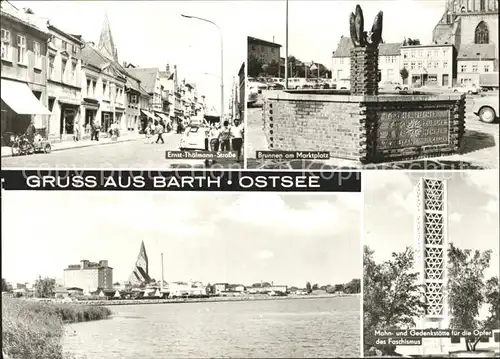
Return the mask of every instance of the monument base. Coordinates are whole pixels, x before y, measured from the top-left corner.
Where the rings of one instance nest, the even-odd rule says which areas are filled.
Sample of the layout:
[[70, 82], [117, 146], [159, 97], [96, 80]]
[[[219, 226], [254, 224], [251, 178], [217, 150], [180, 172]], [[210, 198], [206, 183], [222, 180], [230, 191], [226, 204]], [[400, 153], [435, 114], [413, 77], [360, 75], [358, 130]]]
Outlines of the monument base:
[[465, 94], [436, 95], [432, 94], [383, 94], [375, 96], [353, 96], [337, 90], [299, 90], [265, 94], [263, 110], [264, 131], [271, 151], [329, 151], [332, 158], [352, 160], [365, 164], [428, 158], [459, 153], [462, 139], [465, 131]]

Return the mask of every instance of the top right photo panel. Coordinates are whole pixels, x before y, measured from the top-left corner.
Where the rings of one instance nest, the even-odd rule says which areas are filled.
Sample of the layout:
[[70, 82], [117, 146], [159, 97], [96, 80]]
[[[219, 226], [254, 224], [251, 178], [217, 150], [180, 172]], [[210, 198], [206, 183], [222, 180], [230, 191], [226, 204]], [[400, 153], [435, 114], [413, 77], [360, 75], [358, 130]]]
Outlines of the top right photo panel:
[[499, 151], [499, 97], [498, 0], [446, 0], [352, 1], [281, 1], [265, 2], [265, 16], [273, 21], [256, 21], [249, 24], [247, 42], [246, 120], [245, 147], [247, 169], [286, 169], [309, 170], [364, 169], [445, 170], [498, 169]]

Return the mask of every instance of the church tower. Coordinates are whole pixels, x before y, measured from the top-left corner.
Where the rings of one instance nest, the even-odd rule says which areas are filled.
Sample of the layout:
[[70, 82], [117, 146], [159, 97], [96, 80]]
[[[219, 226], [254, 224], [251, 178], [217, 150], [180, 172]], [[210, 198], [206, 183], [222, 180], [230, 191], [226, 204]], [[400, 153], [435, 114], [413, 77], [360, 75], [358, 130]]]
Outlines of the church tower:
[[145, 284], [150, 283], [151, 279], [149, 275], [149, 263], [147, 254], [145, 248], [144, 241], [142, 241], [140, 249], [135, 265], [134, 269], [130, 276], [130, 282], [133, 284]]
[[108, 16], [106, 12], [99, 40], [98, 46], [97, 50], [108, 58], [118, 62], [118, 55], [117, 50], [114, 43], [112, 35], [109, 21]]

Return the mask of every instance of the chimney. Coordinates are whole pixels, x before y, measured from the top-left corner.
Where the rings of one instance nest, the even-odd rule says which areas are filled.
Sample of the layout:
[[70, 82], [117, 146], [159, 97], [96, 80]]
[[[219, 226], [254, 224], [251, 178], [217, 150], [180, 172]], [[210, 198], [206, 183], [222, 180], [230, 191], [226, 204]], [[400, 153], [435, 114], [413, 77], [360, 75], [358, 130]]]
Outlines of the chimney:
[[126, 68], [128, 64], [126, 61], [123, 61], [123, 67]]

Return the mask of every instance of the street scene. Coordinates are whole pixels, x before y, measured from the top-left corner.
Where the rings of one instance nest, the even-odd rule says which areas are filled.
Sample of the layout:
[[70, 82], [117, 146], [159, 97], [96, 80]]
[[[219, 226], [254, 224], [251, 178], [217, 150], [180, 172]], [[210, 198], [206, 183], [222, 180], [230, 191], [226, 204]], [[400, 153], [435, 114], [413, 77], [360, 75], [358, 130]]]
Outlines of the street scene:
[[[307, 3], [286, 1], [269, 9], [281, 15], [273, 24], [261, 29], [255, 26], [247, 40], [247, 112], [247, 168], [272, 169], [333, 169], [342, 168], [389, 169], [485, 169], [498, 167], [499, 140], [498, 69], [498, 42], [495, 30], [498, 26], [498, 3], [493, 1], [437, 1], [432, 3], [416, 0], [397, 3], [360, 1], [360, 8], [343, 1], [337, 4], [335, 19], [327, 19], [328, 5], [319, 3], [316, 12], [319, 17], [309, 20], [299, 16], [307, 11]], [[380, 28], [380, 39], [356, 39], [358, 18], [367, 22], [379, 11], [372, 28], [365, 26], [368, 33], [374, 35]], [[325, 152], [328, 159], [302, 159], [309, 152]], [[460, 36], [454, 37], [452, 27], [461, 22]], [[399, 15], [409, 9], [417, 15], [409, 19]], [[408, 120], [394, 123], [395, 111]], [[422, 102], [433, 111], [439, 110], [434, 115], [422, 110]], [[288, 159], [279, 153], [291, 153]], [[448, 110], [453, 103], [457, 110]], [[387, 107], [376, 104], [383, 101]], [[309, 38], [306, 33], [315, 33]]]
[[[16, 1], [1, 1], [2, 30], [1, 87], [2, 98], [1, 119], [2, 168], [51, 167], [153, 167], [242, 168], [244, 163], [244, 104], [241, 100], [245, 90], [244, 49], [238, 54], [237, 45], [224, 52], [223, 38], [233, 45], [237, 36], [229, 38], [223, 30], [227, 23], [217, 18], [220, 13], [205, 5], [200, 8], [190, 4], [170, 2], [159, 6], [158, 11], [168, 13], [168, 21], [161, 22], [165, 29], [148, 34], [152, 38], [130, 47], [130, 36], [145, 37], [149, 30], [145, 26], [133, 31], [118, 19], [140, 13], [149, 16], [156, 11], [145, 4], [129, 4], [120, 8], [116, 3], [94, 2], [78, 2], [78, 11], [92, 16], [92, 23], [68, 14], [76, 12], [69, 3], [59, 2], [48, 13], [44, 2]], [[186, 31], [182, 39], [173, 37], [161, 38], [157, 33], [177, 31]], [[138, 51], [138, 46], [151, 49], [152, 56], [146, 51]], [[212, 56], [202, 56], [209, 49]]]
[[[30, 192], [8, 191], [2, 198], [2, 204], [11, 209], [3, 220], [2, 257], [2, 358], [136, 358], [303, 357], [360, 357], [360, 305], [361, 277], [359, 228], [361, 219], [362, 193], [281, 195], [275, 193], [217, 194], [162, 192]], [[45, 208], [27, 227], [18, 210], [26, 207]], [[84, 222], [75, 212], [84, 213]], [[68, 242], [68, 229], [73, 233]]]
[[369, 357], [499, 357], [500, 339], [499, 293], [498, 170], [440, 172], [431, 171], [393, 172], [371, 171], [366, 174], [364, 190], [364, 232], [363, 318], [364, 356]]

